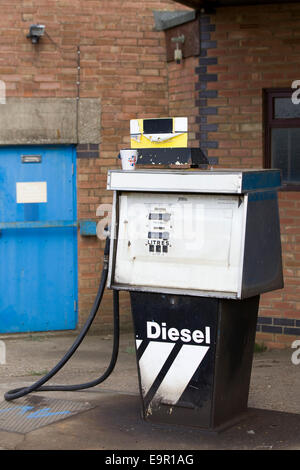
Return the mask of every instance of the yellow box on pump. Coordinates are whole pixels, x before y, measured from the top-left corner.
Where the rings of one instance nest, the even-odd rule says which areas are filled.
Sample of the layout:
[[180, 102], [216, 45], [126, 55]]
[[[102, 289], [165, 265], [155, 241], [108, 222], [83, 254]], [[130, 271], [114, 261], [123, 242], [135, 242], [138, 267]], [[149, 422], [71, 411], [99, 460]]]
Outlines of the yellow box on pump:
[[130, 121], [130, 128], [131, 148], [172, 148], [187, 147], [188, 135], [187, 131], [188, 129], [188, 121], [186, 117], [171, 117], [167, 118], [134, 119]]

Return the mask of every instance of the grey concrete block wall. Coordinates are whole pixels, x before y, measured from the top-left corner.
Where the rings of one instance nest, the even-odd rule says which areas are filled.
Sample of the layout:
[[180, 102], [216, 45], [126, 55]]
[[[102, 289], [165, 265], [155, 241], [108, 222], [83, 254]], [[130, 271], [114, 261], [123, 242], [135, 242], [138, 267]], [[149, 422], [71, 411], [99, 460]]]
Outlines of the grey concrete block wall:
[[78, 107], [76, 98], [11, 98], [6, 98], [6, 103], [0, 105], [0, 145], [53, 144], [83, 144], [93, 142], [91, 143], [100, 144], [101, 106], [100, 99], [94, 98], [84, 98], [79, 100]]

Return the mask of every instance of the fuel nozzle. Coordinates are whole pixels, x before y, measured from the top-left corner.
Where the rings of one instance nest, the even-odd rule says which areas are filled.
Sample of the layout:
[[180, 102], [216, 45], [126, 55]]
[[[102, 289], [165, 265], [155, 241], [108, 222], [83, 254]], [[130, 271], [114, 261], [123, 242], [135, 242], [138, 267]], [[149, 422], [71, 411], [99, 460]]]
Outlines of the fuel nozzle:
[[105, 239], [106, 239], [104, 251], [103, 261], [105, 265], [105, 267], [108, 267], [109, 258], [110, 242], [110, 234], [111, 236], [110, 226], [108, 225], [106, 225], [103, 230], [103, 234], [105, 235]]

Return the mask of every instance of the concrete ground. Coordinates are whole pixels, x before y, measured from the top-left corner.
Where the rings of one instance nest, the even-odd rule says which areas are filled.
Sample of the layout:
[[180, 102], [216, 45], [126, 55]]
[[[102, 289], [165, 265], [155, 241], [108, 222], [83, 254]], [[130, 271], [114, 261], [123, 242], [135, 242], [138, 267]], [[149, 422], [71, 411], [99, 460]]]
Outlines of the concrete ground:
[[[141, 417], [136, 360], [133, 339], [133, 334], [121, 334], [119, 358], [114, 372], [103, 384], [83, 391], [71, 392], [42, 392], [29, 395], [27, 405], [33, 397], [45, 397], [51, 399], [67, 400], [88, 406], [88, 408], [70, 416], [26, 432], [18, 432], [3, 430], [3, 422], [5, 428], [5, 409], [0, 410], [0, 449], [5, 450], [148, 450], [180, 451], [195, 450], [219, 450], [223, 449], [246, 450], [300, 449], [300, 365], [294, 365], [291, 359], [293, 349], [271, 351], [255, 353], [252, 372], [249, 400], [249, 411], [237, 423], [218, 434], [207, 434], [198, 429], [178, 426], [156, 425], [144, 421]], [[0, 364], [0, 405], [5, 406], [19, 404], [20, 410], [24, 404], [23, 398], [10, 402], [5, 402], [3, 396], [6, 391], [19, 387], [30, 385], [35, 382], [54, 366], [65, 353], [76, 337], [74, 333], [56, 334], [37, 333], [28, 335], [0, 336], [6, 347], [6, 364]], [[102, 336], [91, 333], [87, 336], [74, 356], [48, 384], [67, 384], [82, 383], [96, 378], [102, 374], [110, 360], [112, 339], [110, 335]]]

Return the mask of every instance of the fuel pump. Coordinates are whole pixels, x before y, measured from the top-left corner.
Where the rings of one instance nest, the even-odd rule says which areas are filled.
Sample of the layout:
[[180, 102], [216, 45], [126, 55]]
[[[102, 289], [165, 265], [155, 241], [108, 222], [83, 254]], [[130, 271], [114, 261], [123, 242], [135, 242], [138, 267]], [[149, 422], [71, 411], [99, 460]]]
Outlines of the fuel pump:
[[[247, 406], [260, 293], [283, 288], [279, 215], [277, 192], [282, 182], [279, 170], [213, 170], [208, 167], [208, 161], [201, 149], [187, 147], [187, 118], [163, 118], [131, 120], [131, 146], [138, 154], [136, 168], [128, 170], [108, 170], [107, 189], [113, 192], [113, 202], [110, 234], [107, 234], [102, 275], [97, 295], [89, 317], [70, 350], [50, 372], [30, 387], [10, 391], [5, 394], [5, 400], [11, 400], [35, 391], [76, 390], [92, 387], [106, 379], [113, 370], [118, 356], [119, 334], [119, 291], [129, 291], [134, 328], [142, 416], [145, 420], [156, 423], [185, 424], [213, 431], [223, 428], [247, 410]], [[106, 372], [99, 378], [86, 384], [47, 386], [43, 385], [59, 371], [71, 357], [83, 340], [97, 312], [106, 286], [114, 291], [114, 343], [111, 361]], [[167, 164], [173, 169], [161, 169]]]
[[[260, 294], [283, 287], [280, 232], [277, 191], [281, 184], [281, 176], [279, 170], [199, 170], [202, 154], [196, 154], [198, 161], [190, 161], [190, 167], [186, 168], [188, 149], [181, 147], [185, 128], [183, 118], [176, 123], [154, 120], [137, 121], [132, 124], [132, 146], [139, 148], [138, 169], [134, 171], [112, 170], [108, 172], [107, 189], [113, 191], [113, 202], [108, 287], [114, 290], [126, 290], [130, 293], [131, 305], [135, 333], [137, 362], [143, 419], [155, 423], [186, 424], [212, 431], [222, 429], [247, 410], [247, 405]], [[166, 160], [176, 166], [172, 170], [158, 169]], [[175, 128], [182, 133], [180, 146], [173, 145], [177, 137]], [[142, 168], [145, 161], [155, 166], [150, 169]]]

